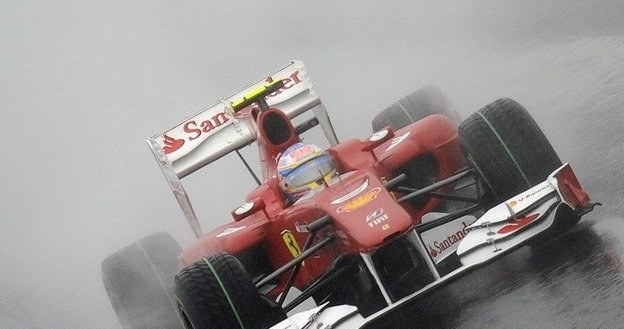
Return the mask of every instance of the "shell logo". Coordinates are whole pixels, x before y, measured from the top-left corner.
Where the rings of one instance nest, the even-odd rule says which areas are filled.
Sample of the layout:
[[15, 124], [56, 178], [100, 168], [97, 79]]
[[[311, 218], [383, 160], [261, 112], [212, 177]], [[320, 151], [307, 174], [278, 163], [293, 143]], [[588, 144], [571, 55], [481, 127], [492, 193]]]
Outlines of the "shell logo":
[[382, 188], [376, 187], [378, 188], [374, 188], [367, 192], [346, 202], [344, 205], [337, 208], [337, 212], [340, 213], [347, 212], [351, 212], [369, 203], [376, 198], [381, 189]]

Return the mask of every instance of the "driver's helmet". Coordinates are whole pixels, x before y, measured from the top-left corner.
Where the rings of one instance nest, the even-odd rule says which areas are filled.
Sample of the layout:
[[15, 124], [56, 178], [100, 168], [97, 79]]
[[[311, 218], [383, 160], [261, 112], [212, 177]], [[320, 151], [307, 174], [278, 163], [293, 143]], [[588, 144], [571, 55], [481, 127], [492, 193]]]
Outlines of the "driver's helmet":
[[280, 185], [286, 195], [288, 201], [293, 202], [297, 200], [308, 192], [329, 182], [333, 176], [337, 173], [333, 159], [328, 153], [323, 151], [315, 145], [301, 143], [299, 142], [288, 147], [279, 158], [277, 168], [280, 181]]

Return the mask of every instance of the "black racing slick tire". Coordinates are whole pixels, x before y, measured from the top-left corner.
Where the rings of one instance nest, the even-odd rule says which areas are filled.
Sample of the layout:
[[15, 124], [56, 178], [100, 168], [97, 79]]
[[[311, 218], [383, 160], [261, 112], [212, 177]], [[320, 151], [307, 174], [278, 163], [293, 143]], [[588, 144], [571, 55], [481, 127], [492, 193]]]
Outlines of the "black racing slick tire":
[[187, 328], [192, 329], [262, 329], [270, 327], [286, 318], [285, 311], [275, 303], [260, 295], [246, 270], [238, 259], [226, 253], [221, 253], [208, 257], [182, 270], [174, 278], [174, 291], [176, 295], [179, 312]]
[[179, 264], [177, 257], [181, 251], [179, 244], [167, 233], [161, 232], [146, 237], [107, 257], [102, 263], [102, 277], [104, 285], [114, 310], [121, 324], [123, 329], [184, 329], [183, 323], [178, 314], [172, 287], [173, 277], [179, 269]]
[[497, 203], [503, 202], [537, 184], [545, 181], [548, 176], [562, 164], [557, 154], [540, 128], [523, 106], [508, 97], [492, 102], [470, 116], [459, 126], [459, 136], [461, 145], [468, 161], [479, 173]]
[[374, 132], [378, 131], [387, 126], [391, 127], [395, 130], [402, 128], [427, 116], [434, 114], [441, 114], [446, 116], [458, 125], [459, 123], [459, 115], [454, 111], [448, 98], [437, 88], [433, 86], [426, 86], [398, 100], [379, 113], [372, 121], [372, 128]]

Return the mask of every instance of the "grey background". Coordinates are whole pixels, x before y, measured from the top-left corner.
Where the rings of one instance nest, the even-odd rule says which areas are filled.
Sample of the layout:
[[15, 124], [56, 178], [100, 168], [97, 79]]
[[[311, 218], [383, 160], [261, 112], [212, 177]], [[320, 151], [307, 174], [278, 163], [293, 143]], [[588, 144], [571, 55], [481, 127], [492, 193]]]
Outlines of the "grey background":
[[[587, 189], [602, 196], [623, 192], [621, 186], [611, 186], [608, 177], [593, 174], [598, 169], [621, 168], [622, 135], [621, 116], [590, 115], [578, 105], [610, 101], [597, 94], [621, 96], [624, 62], [624, 4], [620, 1], [467, 1], [314, 1], [184, 1], [0, 1], [0, 142], [3, 170], [0, 180], [0, 315], [12, 319], [3, 325], [18, 327], [17, 322], [39, 328], [119, 328], [100, 279], [100, 261], [109, 254], [150, 233], [166, 230], [185, 246], [193, 237], [143, 139], [162, 131], [292, 59], [303, 60], [328, 110], [340, 138], [365, 137], [370, 133], [370, 119], [386, 105], [425, 84], [440, 86], [464, 116], [496, 98], [508, 96], [524, 104], [542, 125], [563, 159], [582, 160], [593, 146], [607, 146], [612, 158], [600, 168], [589, 164], [576, 169], [580, 176], [590, 177]], [[253, 182], [234, 159], [224, 159], [185, 182], [206, 230], [228, 221], [228, 212], [239, 204]], [[609, 125], [615, 142], [580, 143], [573, 137], [585, 132], [581, 121], [567, 126], [566, 119], [581, 114], [581, 120], [597, 120], [594, 129]]]

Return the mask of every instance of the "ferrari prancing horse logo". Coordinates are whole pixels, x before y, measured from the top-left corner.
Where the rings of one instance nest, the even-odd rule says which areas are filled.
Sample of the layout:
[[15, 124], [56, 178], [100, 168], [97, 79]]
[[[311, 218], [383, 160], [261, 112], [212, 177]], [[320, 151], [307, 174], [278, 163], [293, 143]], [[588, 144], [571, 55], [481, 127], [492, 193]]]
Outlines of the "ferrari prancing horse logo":
[[285, 230], [281, 232], [281, 234], [282, 238], [285, 243], [286, 246], [294, 257], [296, 257], [300, 255], [301, 254], [301, 250], [294, 236], [290, 230]]

